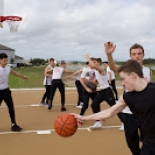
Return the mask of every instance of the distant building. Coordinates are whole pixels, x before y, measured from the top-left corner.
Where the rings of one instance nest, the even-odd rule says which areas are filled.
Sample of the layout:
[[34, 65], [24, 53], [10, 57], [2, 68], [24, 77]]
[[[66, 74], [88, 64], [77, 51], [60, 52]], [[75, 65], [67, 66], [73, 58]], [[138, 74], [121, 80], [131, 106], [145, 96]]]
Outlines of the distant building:
[[15, 55], [15, 62], [13, 63], [24, 63], [24, 61], [23, 57], [22, 57]]
[[15, 55], [15, 50], [1, 44], [0, 45], [0, 53], [6, 53], [8, 56], [8, 63], [23, 63], [24, 62], [24, 58], [19, 56]]

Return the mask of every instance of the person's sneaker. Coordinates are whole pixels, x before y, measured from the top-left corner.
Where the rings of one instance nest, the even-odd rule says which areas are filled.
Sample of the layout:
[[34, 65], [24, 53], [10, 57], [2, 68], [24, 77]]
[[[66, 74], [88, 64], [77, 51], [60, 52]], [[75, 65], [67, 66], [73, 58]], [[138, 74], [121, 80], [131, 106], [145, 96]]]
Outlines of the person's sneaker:
[[80, 105], [83, 106], [83, 102], [80, 102]]
[[78, 105], [77, 107], [76, 105], [76, 108], [81, 109], [82, 107], [82, 105]]
[[11, 131], [18, 132], [19, 132], [23, 129], [21, 127], [17, 125], [14, 125], [11, 127]]
[[78, 125], [83, 125], [83, 121], [79, 120], [77, 122]]
[[121, 128], [120, 126], [119, 131], [124, 131], [124, 124], [122, 122]]
[[48, 109], [49, 104], [47, 103], [46, 102], [45, 107], [47, 107]]
[[93, 129], [102, 128], [102, 124], [101, 121], [96, 121], [93, 126], [89, 126], [89, 128]]
[[66, 111], [67, 109], [65, 107], [61, 107], [61, 111]]
[[48, 110], [51, 110], [52, 109], [52, 105], [50, 104], [48, 104]]
[[40, 106], [44, 106], [47, 105], [43, 102], [40, 102], [39, 104]]

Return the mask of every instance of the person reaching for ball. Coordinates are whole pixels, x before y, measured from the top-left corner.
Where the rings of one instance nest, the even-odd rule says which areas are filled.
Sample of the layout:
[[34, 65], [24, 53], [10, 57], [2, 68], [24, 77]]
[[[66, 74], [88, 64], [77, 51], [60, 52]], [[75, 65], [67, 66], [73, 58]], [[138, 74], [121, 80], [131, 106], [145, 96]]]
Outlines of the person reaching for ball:
[[76, 119], [80, 119], [81, 121], [90, 120], [97, 120], [108, 119], [114, 116], [118, 113], [120, 112], [128, 105], [130, 109], [135, 116], [139, 121], [141, 125], [144, 136], [143, 143], [143, 145], [140, 151], [140, 155], [151, 155], [155, 154], [155, 121], [151, 118], [155, 118], [155, 83], [148, 83], [144, 77], [143, 74], [141, 65], [136, 61], [134, 60], [128, 60], [128, 61], [120, 66], [118, 70], [119, 75], [122, 81], [122, 83], [128, 91], [126, 92], [121, 96], [116, 104], [108, 109], [102, 111], [98, 113], [89, 115], [87, 116], [83, 116], [76, 114], [72, 113]]

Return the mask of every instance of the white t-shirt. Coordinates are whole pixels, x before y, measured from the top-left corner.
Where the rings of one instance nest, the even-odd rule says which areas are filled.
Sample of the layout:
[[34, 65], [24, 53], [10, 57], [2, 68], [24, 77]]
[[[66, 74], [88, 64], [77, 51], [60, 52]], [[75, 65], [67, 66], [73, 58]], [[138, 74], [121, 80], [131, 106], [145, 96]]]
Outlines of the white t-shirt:
[[151, 81], [151, 76], [150, 78], [151, 72], [150, 68], [149, 68], [145, 66], [143, 66], [142, 71], [143, 69], [143, 74], [145, 79], [149, 82]]
[[111, 74], [111, 80], [114, 80], [115, 79], [115, 75], [114, 71], [111, 70], [109, 66], [108, 65], [106, 69], [108, 78], [109, 81], [110, 79], [108, 72], [112, 73]]
[[64, 68], [60, 67], [54, 67], [52, 76], [52, 80], [55, 79], [61, 79], [62, 77], [62, 73], [63, 75]]
[[[47, 77], [45, 76], [43, 83], [45, 85], [51, 85], [52, 77]], [[46, 66], [50, 69], [52, 69], [54, 68], [50, 65]]]
[[[80, 72], [77, 77], [77, 78], [75, 79], [79, 81], [81, 77], [81, 73], [83, 72]], [[89, 67], [84, 67], [83, 66], [82, 71], [87, 68]]]
[[85, 82], [86, 86], [93, 90], [93, 91], [97, 91], [96, 90], [97, 85], [88, 81], [86, 81], [89, 80], [95, 80], [96, 79], [95, 74], [95, 69], [92, 69], [90, 67], [83, 69], [83, 70], [81, 74], [81, 78], [87, 79], [87, 80], [85, 80]]
[[99, 73], [100, 72], [96, 70], [95, 72], [96, 78], [96, 79], [98, 82], [100, 89], [102, 90], [107, 88], [110, 87], [108, 82], [108, 78], [107, 74], [105, 75], [104, 76]]
[[[151, 74], [150, 68], [143, 66], [142, 70], [143, 72], [144, 77], [149, 83], [151, 81], [150, 72]], [[127, 105], [123, 110], [122, 112], [125, 113], [132, 114], [132, 113]]]
[[8, 84], [8, 80], [11, 69], [9, 65], [6, 65], [4, 68], [0, 66], [0, 90], [3, 90], [8, 88], [9, 87]]

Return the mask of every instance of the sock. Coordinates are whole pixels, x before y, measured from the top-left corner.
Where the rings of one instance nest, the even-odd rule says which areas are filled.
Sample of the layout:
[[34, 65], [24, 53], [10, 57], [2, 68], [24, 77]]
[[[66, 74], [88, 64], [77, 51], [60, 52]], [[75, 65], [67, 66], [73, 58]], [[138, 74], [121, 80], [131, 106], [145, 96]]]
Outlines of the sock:
[[14, 123], [12, 123], [12, 126], [17, 125]]

